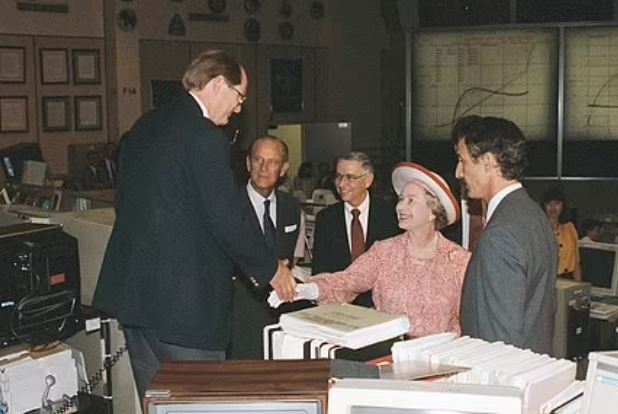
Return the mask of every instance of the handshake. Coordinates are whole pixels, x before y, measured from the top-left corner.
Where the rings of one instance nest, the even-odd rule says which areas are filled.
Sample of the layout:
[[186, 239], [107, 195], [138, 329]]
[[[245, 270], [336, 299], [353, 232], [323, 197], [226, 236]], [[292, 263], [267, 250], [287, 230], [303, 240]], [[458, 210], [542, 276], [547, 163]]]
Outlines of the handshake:
[[[319, 289], [316, 283], [310, 282], [312, 283], [302, 283], [296, 285], [296, 293], [292, 301], [305, 300], [314, 300], [318, 299], [319, 295]], [[267, 301], [271, 307], [276, 308], [280, 306], [284, 302], [280, 299], [275, 290], [273, 290], [270, 294]]]

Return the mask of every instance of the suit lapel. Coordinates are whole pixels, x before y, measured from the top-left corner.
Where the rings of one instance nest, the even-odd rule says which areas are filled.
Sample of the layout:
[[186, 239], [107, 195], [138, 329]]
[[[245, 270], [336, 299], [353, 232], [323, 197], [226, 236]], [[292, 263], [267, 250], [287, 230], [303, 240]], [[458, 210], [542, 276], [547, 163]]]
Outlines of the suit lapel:
[[336, 251], [340, 251], [345, 252], [347, 260], [351, 261], [350, 243], [348, 239], [348, 234], [346, 226], [345, 217], [346, 211], [345, 213], [344, 203], [341, 201], [338, 205], [338, 210], [335, 215], [334, 220], [334, 230], [333, 237], [337, 240], [334, 240], [334, 245], [339, 246]]
[[250, 216], [250, 220], [260, 233], [264, 234], [263, 233], [259, 220], [251, 202], [248, 195], [246, 187], [241, 187], [241, 200], [246, 213]]

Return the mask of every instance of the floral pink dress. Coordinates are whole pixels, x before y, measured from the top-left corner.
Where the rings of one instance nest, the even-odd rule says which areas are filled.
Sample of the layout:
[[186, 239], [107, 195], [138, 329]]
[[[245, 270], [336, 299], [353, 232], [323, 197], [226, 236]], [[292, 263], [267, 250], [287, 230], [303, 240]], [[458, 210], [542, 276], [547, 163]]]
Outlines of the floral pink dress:
[[451, 331], [461, 333], [459, 321], [459, 309], [461, 297], [462, 285], [470, 253], [455, 243], [438, 234], [437, 253], [432, 259], [419, 259], [409, 256], [408, 237], [405, 233], [389, 239], [377, 242], [346, 269], [335, 273], [323, 273], [315, 276], [310, 280], [319, 286], [320, 294], [319, 301], [323, 303], [337, 303], [350, 302], [360, 293], [371, 290], [376, 309], [393, 314], [406, 315], [410, 318], [409, 336], [416, 337]]

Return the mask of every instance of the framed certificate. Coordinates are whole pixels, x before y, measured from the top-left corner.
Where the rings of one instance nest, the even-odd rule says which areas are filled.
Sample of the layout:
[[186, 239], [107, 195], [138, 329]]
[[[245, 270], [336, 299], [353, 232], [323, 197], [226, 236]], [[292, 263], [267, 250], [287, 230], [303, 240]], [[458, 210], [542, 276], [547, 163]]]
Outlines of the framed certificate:
[[101, 100], [101, 96], [75, 96], [75, 120], [76, 130], [82, 131], [89, 130], [100, 130], [102, 125]]
[[70, 101], [68, 96], [48, 96], [43, 98], [43, 130], [47, 132], [62, 131], [66, 131], [70, 130], [70, 122], [69, 109]]
[[68, 74], [68, 54], [66, 49], [40, 49], [41, 75], [41, 82], [44, 84], [64, 84], [69, 82]]
[[73, 76], [75, 84], [96, 84], [100, 83], [100, 67], [99, 50], [95, 49], [75, 49], [72, 51], [73, 65]]
[[25, 48], [21, 47], [0, 47], [0, 82], [7, 83], [25, 83]]
[[10, 97], [0, 97], [0, 132], [28, 132], [27, 101], [27, 96], [18, 96]]

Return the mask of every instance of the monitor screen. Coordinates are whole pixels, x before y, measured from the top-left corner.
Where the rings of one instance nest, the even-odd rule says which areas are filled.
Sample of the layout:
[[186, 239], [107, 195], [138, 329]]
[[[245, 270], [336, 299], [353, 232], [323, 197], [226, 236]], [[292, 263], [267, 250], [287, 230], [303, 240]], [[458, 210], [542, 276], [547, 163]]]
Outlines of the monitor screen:
[[583, 281], [591, 283], [591, 290], [593, 295], [602, 296], [614, 296], [618, 295], [618, 245], [612, 244], [588, 242], [580, 242], [579, 250]]
[[506, 386], [494, 386], [440, 382], [407, 381], [384, 379], [361, 379], [345, 378], [335, 380], [329, 389], [328, 404], [328, 412], [336, 414], [521, 414], [523, 407], [522, 393], [519, 389]]
[[598, 249], [581, 247], [580, 252], [580, 257], [582, 268], [583, 278], [594, 286], [606, 288], [611, 288], [614, 263], [616, 255], [615, 251], [600, 250]]

